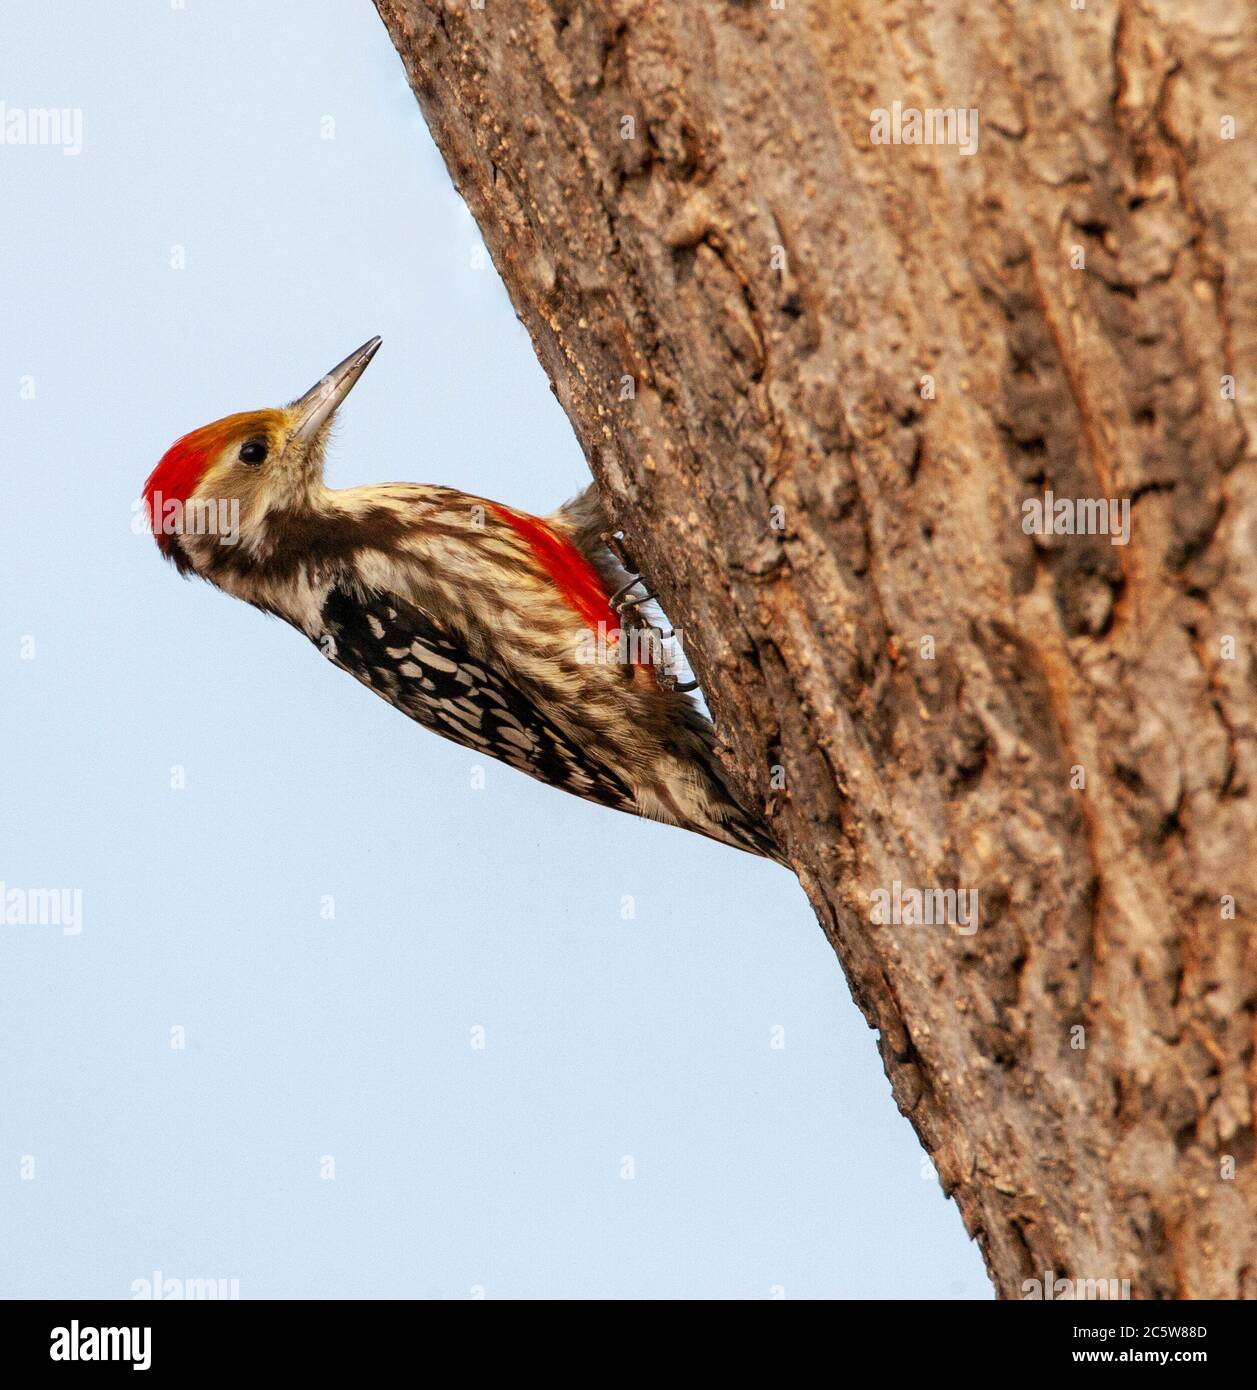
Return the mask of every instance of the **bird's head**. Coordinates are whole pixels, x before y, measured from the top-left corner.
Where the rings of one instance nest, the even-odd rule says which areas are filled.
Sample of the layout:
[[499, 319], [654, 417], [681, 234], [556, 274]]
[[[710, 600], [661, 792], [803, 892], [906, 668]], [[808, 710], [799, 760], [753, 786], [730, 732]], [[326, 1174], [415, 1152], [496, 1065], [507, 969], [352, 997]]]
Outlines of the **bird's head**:
[[143, 500], [148, 522], [162, 552], [182, 570], [199, 569], [219, 545], [256, 545], [266, 534], [268, 517], [305, 508], [322, 485], [325, 448], [333, 416], [382, 343], [376, 336], [323, 376], [310, 391], [284, 407], [233, 414], [181, 437], [167, 450], [143, 486]]

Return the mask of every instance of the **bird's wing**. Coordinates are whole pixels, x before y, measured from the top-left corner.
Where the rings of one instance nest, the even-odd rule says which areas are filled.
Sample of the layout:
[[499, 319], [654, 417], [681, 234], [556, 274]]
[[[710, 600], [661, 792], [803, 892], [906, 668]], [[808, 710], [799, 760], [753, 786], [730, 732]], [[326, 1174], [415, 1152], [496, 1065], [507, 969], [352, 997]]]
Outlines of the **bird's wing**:
[[328, 658], [420, 724], [460, 744], [499, 759], [543, 781], [613, 808], [632, 811], [637, 809], [631, 791], [609, 767], [593, 761], [546, 719], [527, 695], [473, 658], [462, 644], [420, 607], [392, 593], [364, 592], [347, 583], [330, 588], [322, 612], [323, 633], [313, 639]]

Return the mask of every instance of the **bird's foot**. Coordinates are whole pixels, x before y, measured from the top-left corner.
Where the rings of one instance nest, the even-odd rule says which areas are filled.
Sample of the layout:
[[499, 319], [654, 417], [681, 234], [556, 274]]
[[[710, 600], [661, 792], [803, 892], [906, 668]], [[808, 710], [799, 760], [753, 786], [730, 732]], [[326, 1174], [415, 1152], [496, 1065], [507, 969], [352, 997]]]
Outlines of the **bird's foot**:
[[609, 604], [618, 615], [622, 616], [629, 611], [639, 611], [641, 606], [655, 597], [652, 593], [646, 591], [643, 595], [633, 598], [628, 598], [629, 593], [640, 583], [645, 587], [643, 582], [639, 576], [634, 576], [610, 597]]
[[687, 693], [699, 688], [699, 681], [693, 680], [682, 682], [676, 676], [665, 673], [657, 673], [658, 682], [663, 688], [676, 693]]

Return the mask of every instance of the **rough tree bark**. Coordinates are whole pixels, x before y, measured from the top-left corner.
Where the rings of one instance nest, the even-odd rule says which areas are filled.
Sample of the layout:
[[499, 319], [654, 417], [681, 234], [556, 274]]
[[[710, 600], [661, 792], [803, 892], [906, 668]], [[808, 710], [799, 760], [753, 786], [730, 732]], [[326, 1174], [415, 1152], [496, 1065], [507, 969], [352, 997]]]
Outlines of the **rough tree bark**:
[[[1041, 1276], [1131, 1279], [1133, 1297], [1257, 1297], [1257, 1173], [1254, 1169], [1257, 861], [1257, 485], [1252, 361], [1257, 293], [1257, 44], [1243, 5], [1211, 0], [973, 5], [875, 0], [456, 0], [376, 0], [420, 103], [638, 564], [684, 633], [742, 787], [787, 848], [879, 1042], [889, 1080], [1006, 1297]], [[979, 890], [978, 931], [872, 923], [871, 893], [894, 885]], [[1130, 544], [1102, 535], [1026, 535], [1022, 504], [1051, 488], [1057, 498], [1130, 499]], [[976, 107], [979, 148], [873, 143], [874, 111]]]

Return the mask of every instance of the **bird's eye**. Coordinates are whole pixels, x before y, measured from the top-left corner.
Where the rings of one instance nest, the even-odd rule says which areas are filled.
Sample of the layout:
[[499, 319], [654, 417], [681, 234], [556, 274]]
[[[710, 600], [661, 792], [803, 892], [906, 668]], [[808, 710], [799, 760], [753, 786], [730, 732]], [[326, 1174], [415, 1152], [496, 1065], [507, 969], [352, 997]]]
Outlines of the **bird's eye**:
[[258, 465], [265, 461], [268, 451], [268, 446], [265, 440], [255, 438], [247, 441], [240, 447], [239, 458], [241, 462], [251, 465]]

